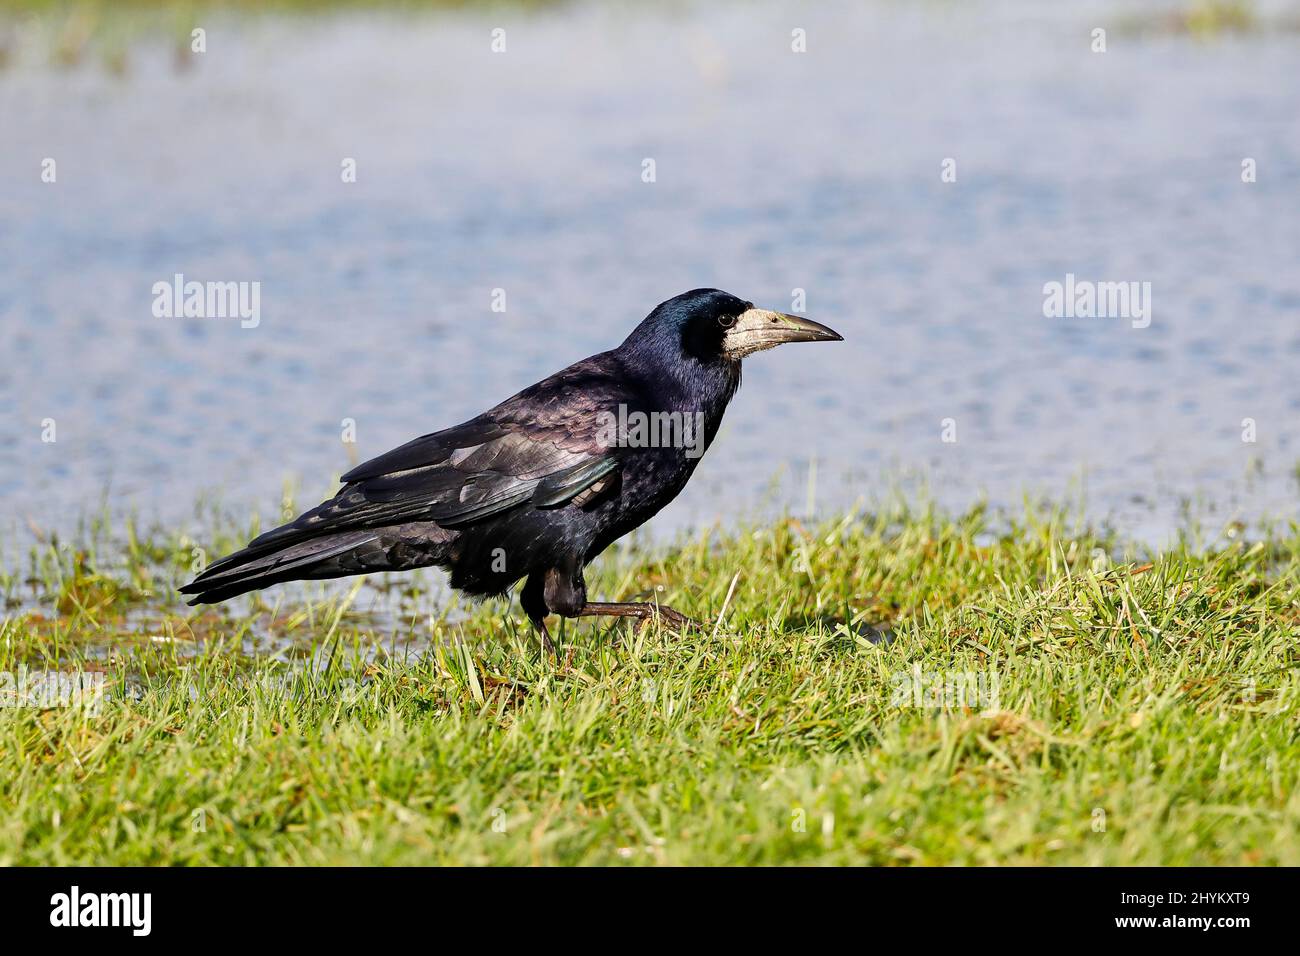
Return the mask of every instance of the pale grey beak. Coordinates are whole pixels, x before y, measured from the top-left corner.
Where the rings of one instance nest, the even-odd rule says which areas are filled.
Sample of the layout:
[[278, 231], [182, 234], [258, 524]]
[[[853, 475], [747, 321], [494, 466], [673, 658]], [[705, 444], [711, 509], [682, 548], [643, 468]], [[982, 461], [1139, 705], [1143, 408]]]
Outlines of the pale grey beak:
[[803, 317], [754, 308], [750, 308], [740, 315], [724, 335], [723, 352], [730, 358], [738, 359], [755, 352], [792, 342], [842, 341], [844, 337], [828, 327]]

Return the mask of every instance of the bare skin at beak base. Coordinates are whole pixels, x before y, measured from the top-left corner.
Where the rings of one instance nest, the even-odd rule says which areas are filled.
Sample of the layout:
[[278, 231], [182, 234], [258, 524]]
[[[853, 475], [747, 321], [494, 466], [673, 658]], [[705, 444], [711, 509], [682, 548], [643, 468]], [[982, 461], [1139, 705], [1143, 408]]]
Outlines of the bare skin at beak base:
[[726, 333], [723, 345], [725, 354], [729, 357], [738, 359], [758, 351], [769, 349], [781, 344], [796, 342], [841, 341], [843, 337], [829, 327], [800, 316], [754, 308], [750, 308], [740, 315]]

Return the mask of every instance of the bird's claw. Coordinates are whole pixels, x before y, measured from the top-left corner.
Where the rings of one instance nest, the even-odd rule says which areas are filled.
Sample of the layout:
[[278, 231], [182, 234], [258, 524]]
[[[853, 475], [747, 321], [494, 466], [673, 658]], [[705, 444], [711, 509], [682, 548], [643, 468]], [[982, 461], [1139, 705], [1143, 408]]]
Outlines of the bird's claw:
[[539, 629], [540, 636], [544, 651], [544, 653], [553, 658], [558, 658], [557, 649], [549, 634], [544, 624], [542, 624]]
[[695, 620], [670, 607], [659, 605], [648, 605], [648, 610], [641, 615], [635, 629], [635, 633], [639, 636], [652, 621], [657, 618], [663, 623], [679, 631], [703, 628], [701, 622]]

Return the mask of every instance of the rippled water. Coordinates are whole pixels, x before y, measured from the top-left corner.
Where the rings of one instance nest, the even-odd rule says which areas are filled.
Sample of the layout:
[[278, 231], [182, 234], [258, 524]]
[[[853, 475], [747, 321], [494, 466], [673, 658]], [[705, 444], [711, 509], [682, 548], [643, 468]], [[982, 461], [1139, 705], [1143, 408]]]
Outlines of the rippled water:
[[[1140, 538], [1161, 539], [1180, 522], [1186, 499], [1215, 502], [1215, 520], [1296, 514], [1300, 428], [1300, 37], [1274, 32], [1210, 39], [1112, 27], [1104, 55], [1089, 51], [1091, 28], [1111, 22], [1109, 6], [859, 4], [811, 9], [778, 5], [605, 12], [582, 6], [549, 12], [212, 21], [207, 52], [179, 72], [170, 51], [142, 40], [125, 75], [20, 65], [0, 75], [0, 311], [6, 360], [0, 367], [0, 534], [22, 537], [26, 523], [64, 528], [101, 502], [168, 520], [187, 519], [200, 492], [273, 514], [286, 477], [314, 501], [350, 462], [340, 423], [354, 419], [360, 458], [468, 417], [573, 360], [615, 344], [659, 300], [707, 284], [788, 311], [793, 289], [806, 289], [807, 313], [845, 333], [840, 346], [794, 346], [751, 359], [721, 438], [682, 497], [655, 522], [664, 530], [806, 501], [808, 462], [815, 458], [818, 508], [880, 497], [902, 476], [922, 475], [944, 503], [1017, 503], [1024, 491], [1059, 497], [1083, 479], [1090, 514]], [[179, 272], [192, 279], [261, 282], [261, 323], [154, 317], [152, 285]], [[1152, 283], [1152, 320], [1043, 318], [1043, 283], [1081, 278]], [[792, 28], [806, 29], [808, 53], [790, 52]], [[490, 29], [506, 28], [507, 52], [492, 54]], [[57, 160], [57, 183], [40, 182], [42, 158]], [[356, 158], [358, 182], [340, 182], [343, 158]], [[1241, 182], [1242, 158], [1257, 160], [1258, 182]], [[940, 182], [946, 157], [956, 159], [957, 182]], [[491, 311], [495, 288], [506, 289], [506, 313]], [[642, 182], [643, 159], [655, 159], [656, 182]], [[57, 441], [42, 442], [43, 420], [54, 419]], [[957, 441], [943, 442], [943, 420], [953, 419]], [[1249, 417], [1258, 441], [1241, 441]]]

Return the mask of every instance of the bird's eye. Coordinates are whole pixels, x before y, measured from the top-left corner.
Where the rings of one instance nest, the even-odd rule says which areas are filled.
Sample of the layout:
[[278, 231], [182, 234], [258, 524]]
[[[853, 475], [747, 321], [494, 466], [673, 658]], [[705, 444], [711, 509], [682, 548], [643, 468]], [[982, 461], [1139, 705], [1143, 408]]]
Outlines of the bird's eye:
[[730, 328], [736, 323], [736, 316], [723, 315], [719, 317], [720, 324], [725, 328]]

